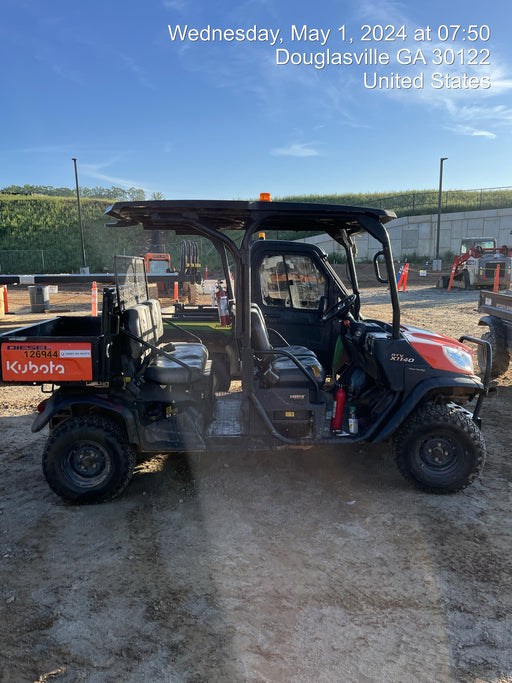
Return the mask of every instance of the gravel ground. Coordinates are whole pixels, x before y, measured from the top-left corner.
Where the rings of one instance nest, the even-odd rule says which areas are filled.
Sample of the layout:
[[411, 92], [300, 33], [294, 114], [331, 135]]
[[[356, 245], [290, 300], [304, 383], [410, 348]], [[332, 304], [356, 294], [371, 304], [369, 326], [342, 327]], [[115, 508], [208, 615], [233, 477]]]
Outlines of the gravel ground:
[[[140, 464], [133, 480], [123, 496], [111, 504], [87, 507], [67, 507], [46, 486], [39, 461], [46, 434], [31, 434], [30, 425], [42, 392], [36, 387], [0, 387], [0, 460], [3, 475], [0, 484], [0, 681], [112, 682], [231, 681], [390, 683], [462, 681], [469, 683], [512, 681], [512, 610], [510, 417], [512, 378], [511, 370], [498, 381], [498, 394], [484, 403], [483, 418], [489, 456], [482, 477], [462, 494], [437, 497], [412, 490], [397, 472], [387, 445], [359, 446], [345, 450], [323, 447], [307, 451], [292, 449], [254, 454], [242, 450], [213, 455], [157, 456]], [[401, 295], [403, 321], [455, 336], [467, 333], [479, 335], [476, 292], [439, 290], [418, 284]], [[389, 320], [386, 290], [366, 289], [364, 314]], [[14, 311], [6, 325], [17, 326], [28, 312], [13, 299]], [[65, 304], [86, 311], [88, 304], [79, 298]]]

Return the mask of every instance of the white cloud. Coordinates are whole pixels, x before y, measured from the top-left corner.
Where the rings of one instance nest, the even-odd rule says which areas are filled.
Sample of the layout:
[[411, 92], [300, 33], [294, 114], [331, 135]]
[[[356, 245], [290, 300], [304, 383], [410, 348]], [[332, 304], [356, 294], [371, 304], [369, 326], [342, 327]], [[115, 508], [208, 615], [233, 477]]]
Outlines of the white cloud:
[[494, 140], [497, 136], [495, 134], [488, 131], [478, 130], [473, 130], [471, 133], [472, 136], [477, 136], [488, 137]]
[[496, 134], [486, 130], [477, 129], [471, 126], [467, 125], [458, 124], [447, 128], [457, 134], [469, 136], [484, 137], [491, 139], [495, 139], [497, 136]]
[[311, 146], [315, 143], [292, 143], [286, 147], [277, 148], [272, 150], [272, 155], [277, 156], [306, 157], [319, 156], [320, 153], [315, 149]]
[[509, 129], [512, 125], [512, 108], [502, 105], [488, 106], [483, 102], [477, 105], [461, 105], [452, 101], [446, 101], [446, 107], [455, 125], [447, 127], [459, 134], [474, 136], [481, 136], [493, 139], [497, 137], [497, 133], [489, 129], [493, 128], [498, 131], [505, 128]]

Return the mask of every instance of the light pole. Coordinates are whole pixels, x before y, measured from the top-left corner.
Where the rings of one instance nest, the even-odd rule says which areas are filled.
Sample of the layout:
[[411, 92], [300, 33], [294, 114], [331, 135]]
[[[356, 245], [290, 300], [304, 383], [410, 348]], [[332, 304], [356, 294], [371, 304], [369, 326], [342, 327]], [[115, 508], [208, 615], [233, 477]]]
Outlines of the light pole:
[[81, 242], [83, 268], [86, 269], [86, 260], [84, 242], [82, 222], [81, 211], [80, 197], [79, 188], [77, 166], [77, 158], [72, 158], [74, 163], [74, 167], [76, 187], [78, 214]]
[[439, 260], [440, 238], [441, 211], [442, 201], [442, 190], [443, 168], [443, 162], [448, 159], [444, 157], [440, 159], [439, 185], [438, 204], [437, 230], [436, 237], [436, 253], [435, 258]]

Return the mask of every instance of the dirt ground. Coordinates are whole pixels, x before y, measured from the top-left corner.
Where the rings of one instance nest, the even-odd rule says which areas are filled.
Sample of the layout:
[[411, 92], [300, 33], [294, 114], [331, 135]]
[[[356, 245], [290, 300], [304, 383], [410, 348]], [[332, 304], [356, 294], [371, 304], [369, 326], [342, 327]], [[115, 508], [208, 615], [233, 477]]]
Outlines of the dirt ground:
[[[511, 371], [498, 381], [498, 395], [486, 401], [482, 416], [489, 453], [482, 477], [460, 495], [434, 496], [415, 491], [399, 476], [387, 445], [359, 446], [343, 451], [325, 447], [307, 451], [291, 449], [254, 454], [233, 450], [220, 455], [158, 456], [140, 465], [127, 491], [112, 504], [78, 507], [64, 505], [48, 488], [41, 472], [40, 456], [47, 434], [32, 434], [30, 428], [40, 389], [0, 386], [0, 682], [208, 682], [425, 683], [459, 681], [470, 683], [512, 681], [512, 550], [510, 433]], [[479, 336], [476, 292], [437, 290], [427, 281], [400, 294], [403, 321], [455, 336], [468, 332]], [[364, 315], [389, 319], [386, 290], [367, 289]], [[12, 307], [19, 314], [4, 316], [4, 328], [32, 318], [26, 303], [12, 295]], [[52, 308], [88, 309], [88, 302], [68, 295], [65, 301], [52, 303]]]

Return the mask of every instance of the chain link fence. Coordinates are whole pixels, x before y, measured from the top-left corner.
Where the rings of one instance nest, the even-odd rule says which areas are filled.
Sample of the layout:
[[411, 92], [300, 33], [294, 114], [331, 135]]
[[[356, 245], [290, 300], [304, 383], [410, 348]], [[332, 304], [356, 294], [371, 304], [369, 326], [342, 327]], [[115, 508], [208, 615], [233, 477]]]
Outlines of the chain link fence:
[[[495, 188], [484, 188], [468, 190], [447, 190], [442, 192], [441, 206], [443, 213], [472, 210], [480, 210], [494, 208], [509, 208], [512, 204], [512, 186]], [[398, 216], [414, 215], [436, 213], [438, 209], [439, 193], [435, 189], [402, 194], [393, 194], [367, 201], [367, 206], [394, 210]]]

